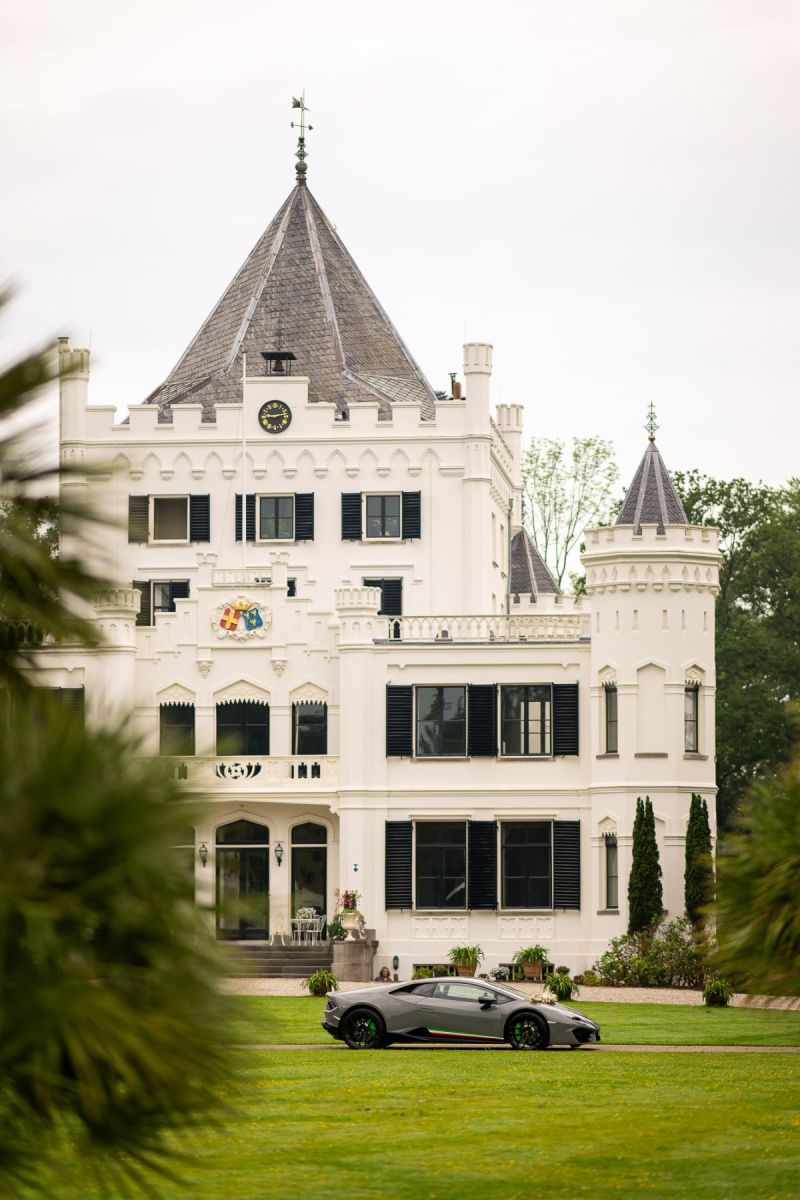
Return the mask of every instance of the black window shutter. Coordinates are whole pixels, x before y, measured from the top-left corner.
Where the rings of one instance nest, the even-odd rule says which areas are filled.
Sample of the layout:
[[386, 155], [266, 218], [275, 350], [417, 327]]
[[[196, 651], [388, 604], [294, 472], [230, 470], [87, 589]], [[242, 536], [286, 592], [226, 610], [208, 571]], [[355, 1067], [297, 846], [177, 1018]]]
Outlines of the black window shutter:
[[402, 492], [402, 536], [404, 538], [421, 538], [421, 492]]
[[235, 496], [235, 541], [242, 541], [242, 495], [238, 493]]
[[314, 493], [295, 494], [295, 540], [314, 540]]
[[386, 615], [397, 616], [402, 615], [402, 579], [384, 579], [382, 582], [382, 602], [381, 613]]
[[574, 684], [558, 684], [553, 686], [553, 722], [554, 730], [553, 751], [555, 755], [578, 755], [579, 748], [578, 683]]
[[497, 905], [497, 834], [495, 821], [468, 821], [468, 899], [467, 908], [472, 909], [495, 909]]
[[140, 609], [136, 619], [136, 626], [150, 626], [152, 622], [151, 596], [152, 592], [150, 581], [133, 581], [133, 587], [139, 590], [141, 596]]
[[385, 909], [412, 909], [412, 821], [387, 821], [385, 825]]
[[468, 753], [470, 757], [485, 756], [495, 756], [497, 752], [497, 725], [496, 686], [492, 684], [468, 686]]
[[149, 524], [149, 495], [129, 495], [128, 543], [144, 543], [148, 542]]
[[85, 711], [85, 695], [84, 686], [79, 687], [59, 689], [59, 697], [61, 702], [68, 711], [83, 720]]
[[262, 706], [265, 710], [264, 720], [265, 732], [265, 747], [263, 751], [265, 755], [270, 755], [270, 706], [268, 703]]
[[[254, 541], [256, 537], [256, 494], [247, 494], [245, 500], [245, 521], [246, 527], [245, 532], [247, 541]], [[242, 541], [242, 495], [238, 493], [235, 496], [235, 540]]]
[[361, 511], [361, 492], [357, 493], [341, 493], [341, 534], [342, 540], [360, 540], [362, 536]]
[[386, 756], [411, 756], [413, 752], [413, 688], [409, 686], [386, 686]]
[[189, 542], [210, 542], [210, 495], [204, 494], [190, 495], [189, 534]]
[[174, 611], [174, 601], [177, 599], [185, 599], [189, 598], [190, 592], [190, 584], [187, 579], [186, 581], [171, 581], [170, 586], [170, 597], [172, 604], [171, 611]]
[[580, 909], [580, 821], [553, 821], [553, 857], [554, 877], [553, 900], [554, 908]]

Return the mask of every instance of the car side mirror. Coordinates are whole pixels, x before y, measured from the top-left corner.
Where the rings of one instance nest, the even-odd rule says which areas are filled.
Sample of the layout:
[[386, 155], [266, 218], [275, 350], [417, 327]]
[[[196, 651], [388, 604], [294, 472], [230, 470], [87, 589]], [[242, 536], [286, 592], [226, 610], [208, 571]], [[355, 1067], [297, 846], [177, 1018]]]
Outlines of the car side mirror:
[[492, 998], [485, 998], [480, 1000], [480, 1007], [483, 1009], [487, 1009], [491, 1007], [495, 1004], [495, 1000]]

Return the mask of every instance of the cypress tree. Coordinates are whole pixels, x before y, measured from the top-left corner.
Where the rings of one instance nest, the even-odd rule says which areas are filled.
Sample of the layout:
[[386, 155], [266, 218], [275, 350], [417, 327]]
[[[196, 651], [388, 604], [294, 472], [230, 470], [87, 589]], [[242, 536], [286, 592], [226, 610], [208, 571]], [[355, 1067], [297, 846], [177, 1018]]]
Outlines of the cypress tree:
[[711, 836], [707, 805], [706, 801], [697, 794], [692, 794], [691, 805], [685, 845], [685, 901], [686, 913], [697, 930], [703, 926], [703, 909], [712, 900], [713, 882], [713, 870], [711, 854]]
[[663, 909], [662, 875], [657, 847], [654, 816], [651, 802], [648, 796], [644, 802], [638, 797], [633, 833], [632, 863], [628, 891], [629, 910], [628, 933], [632, 934], [647, 928], [662, 915]]

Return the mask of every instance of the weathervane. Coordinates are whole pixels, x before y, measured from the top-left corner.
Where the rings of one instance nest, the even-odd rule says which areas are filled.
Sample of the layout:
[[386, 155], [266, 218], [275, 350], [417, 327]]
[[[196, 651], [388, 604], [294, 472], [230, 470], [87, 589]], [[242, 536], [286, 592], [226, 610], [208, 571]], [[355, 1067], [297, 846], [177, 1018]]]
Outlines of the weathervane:
[[655, 434], [659, 427], [657, 423], [654, 405], [651, 400], [648, 408], [647, 417], [645, 424], [645, 428], [648, 433], [649, 441], [655, 442]]
[[[300, 118], [299, 125], [293, 121], [290, 128], [299, 128], [296, 171], [297, 182], [304, 185], [307, 168], [305, 160], [307, 156], [305, 145], [306, 124], [305, 115], [308, 110], [305, 101], [305, 92], [303, 91], [300, 98], [292, 97], [292, 109], [300, 109]], [[314, 128], [309, 124], [307, 128], [310, 132]]]

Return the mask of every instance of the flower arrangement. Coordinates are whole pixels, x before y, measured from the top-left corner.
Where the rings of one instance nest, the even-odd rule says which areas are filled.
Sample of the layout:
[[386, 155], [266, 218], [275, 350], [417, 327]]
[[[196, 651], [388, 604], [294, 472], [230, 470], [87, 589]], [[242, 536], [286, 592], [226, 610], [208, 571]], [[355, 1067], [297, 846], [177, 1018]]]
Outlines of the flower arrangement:
[[358, 905], [362, 895], [357, 890], [345, 890], [340, 897], [340, 904], [342, 912], [358, 912]]

